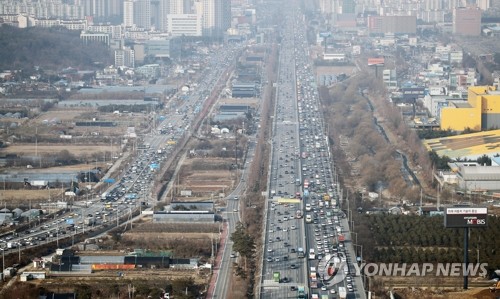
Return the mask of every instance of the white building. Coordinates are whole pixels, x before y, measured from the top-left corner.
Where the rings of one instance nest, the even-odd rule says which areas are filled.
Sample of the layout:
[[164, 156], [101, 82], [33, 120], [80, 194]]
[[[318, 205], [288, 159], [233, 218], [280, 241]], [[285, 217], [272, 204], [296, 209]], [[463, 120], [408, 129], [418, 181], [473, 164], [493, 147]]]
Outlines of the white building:
[[496, 166], [482, 166], [476, 163], [460, 163], [456, 162], [454, 163], [449, 163], [451, 168], [456, 170], [457, 178], [458, 182], [458, 186], [461, 190], [472, 191], [472, 192], [495, 191], [500, 190], [500, 167]]
[[129, 67], [134, 68], [135, 64], [134, 50], [131, 49], [127, 47], [123, 48], [125, 49], [115, 50], [115, 67]]
[[202, 30], [202, 19], [201, 15], [197, 14], [168, 14], [168, 28], [167, 32], [173, 36], [183, 36], [181, 35], [190, 36], [202, 36], [203, 31]]
[[123, 4], [123, 25], [126, 27], [133, 27], [134, 25], [134, 2], [131, 0], [125, 0]]

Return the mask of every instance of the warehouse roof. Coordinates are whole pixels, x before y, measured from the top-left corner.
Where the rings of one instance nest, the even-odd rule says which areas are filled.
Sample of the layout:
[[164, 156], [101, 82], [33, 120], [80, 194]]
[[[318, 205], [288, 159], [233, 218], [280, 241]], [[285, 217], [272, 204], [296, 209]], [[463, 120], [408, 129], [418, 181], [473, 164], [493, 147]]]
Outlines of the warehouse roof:
[[475, 159], [485, 154], [491, 156], [500, 153], [500, 130], [493, 130], [489, 131], [485, 131], [477, 133], [465, 134], [441, 138], [430, 139], [424, 141], [424, 145], [430, 150], [435, 151], [440, 156], [447, 156], [453, 159], [458, 158], [466, 158]]

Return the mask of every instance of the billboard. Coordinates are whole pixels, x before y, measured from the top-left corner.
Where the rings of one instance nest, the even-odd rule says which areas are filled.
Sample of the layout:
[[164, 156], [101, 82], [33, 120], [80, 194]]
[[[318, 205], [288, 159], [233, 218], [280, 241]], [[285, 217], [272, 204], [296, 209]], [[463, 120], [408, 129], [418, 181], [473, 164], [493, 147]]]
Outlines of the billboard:
[[411, 99], [415, 99], [424, 97], [425, 93], [425, 88], [423, 87], [410, 87], [408, 88], [402, 88], [403, 98], [403, 99], [407, 100]]
[[377, 65], [383, 65], [385, 61], [383, 57], [379, 58], [368, 58], [367, 64], [368, 62], [368, 66]]
[[477, 227], [486, 227], [487, 223], [487, 208], [471, 207], [456, 207], [452, 208], [446, 208], [444, 223], [446, 228], [463, 228], [470, 227], [468, 228]]

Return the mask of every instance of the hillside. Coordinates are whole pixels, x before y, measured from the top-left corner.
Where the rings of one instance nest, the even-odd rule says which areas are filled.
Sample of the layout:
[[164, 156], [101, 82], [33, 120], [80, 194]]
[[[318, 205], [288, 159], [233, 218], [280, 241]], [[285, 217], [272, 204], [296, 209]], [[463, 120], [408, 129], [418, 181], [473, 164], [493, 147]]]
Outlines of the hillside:
[[69, 67], [88, 69], [95, 67], [95, 63], [99, 62], [105, 65], [112, 63], [112, 56], [110, 50], [104, 45], [99, 44], [83, 45], [79, 37], [80, 31], [72, 31], [61, 27], [43, 28], [32, 27], [24, 29], [21, 29], [6, 25], [0, 26], [0, 70], [13, 69], [21, 69], [28, 70], [38, 66], [46, 70], [60, 70], [64, 68]]

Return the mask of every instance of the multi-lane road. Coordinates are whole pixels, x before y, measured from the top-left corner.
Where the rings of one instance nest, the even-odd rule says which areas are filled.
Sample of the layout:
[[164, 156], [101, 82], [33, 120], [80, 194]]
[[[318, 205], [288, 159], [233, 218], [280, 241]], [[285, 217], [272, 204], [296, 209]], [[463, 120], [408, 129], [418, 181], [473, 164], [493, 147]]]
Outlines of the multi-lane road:
[[[211, 56], [208, 65], [200, 77], [198, 82], [190, 85], [196, 86], [175, 103], [176, 109], [168, 109], [164, 111], [166, 118], [158, 124], [151, 123], [149, 133], [139, 137], [134, 147], [133, 157], [114, 184], [101, 194], [92, 196], [83, 200], [73, 202], [67, 206], [69, 211], [55, 213], [50, 218], [33, 216], [30, 227], [24, 231], [5, 234], [0, 238], [0, 248], [4, 253], [21, 251], [26, 248], [36, 246], [87, 232], [92, 229], [112, 228], [121, 223], [125, 219], [131, 219], [133, 212], [154, 207], [156, 200], [151, 194], [151, 190], [157, 171], [172, 152], [173, 147], [167, 145], [168, 141], [175, 141], [191, 135], [193, 123], [200, 114], [203, 103], [216, 87], [221, 78], [227, 75], [232, 68], [236, 57], [244, 47], [244, 44], [232, 44], [222, 48]], [[54, 204], [53, 210], [58, 209]]]
[[[284, 9], [285, 22], [282, 29], [275, 112], [273, 122], [272, 156], [270, 164], [269, 195], [266, 216], [264, 262], [260, 282], [260, 298], [279, 298], [327, 296], [337, 296], [349, 298], [365, 298], [364, 288], [359, 278], [353, 276], [353, 263], [356, 259], [350, 238], [349, 228], [340, 207], [341, 201], [334, 167], [330, 153], [326, 129], [319, 101], [317, 88], [307, 45], [303, 14], [291, 6]], [[327, 277], [324, 265], [330, 266], [335, 274]], [[297, 292], [299, 287], [305, 287], [305, 295]], [[304, 258], [299, 257], [299, 252], [304, 253]]]

